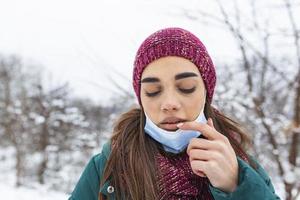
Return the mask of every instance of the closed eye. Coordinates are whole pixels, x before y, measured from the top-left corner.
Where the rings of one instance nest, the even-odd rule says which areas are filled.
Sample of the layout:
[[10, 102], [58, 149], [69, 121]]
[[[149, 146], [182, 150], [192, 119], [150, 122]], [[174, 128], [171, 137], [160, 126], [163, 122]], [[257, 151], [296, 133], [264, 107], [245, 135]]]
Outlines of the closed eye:
[[178, 89], [182, 92], [187, 94], [190, 93], [191, 93], [195, 91], [196, 87], [191, 88], [187, 89], [180, 88]]
[[151, 97], [153, 97], [159, 94], [161, 91], [156, 91], [158, 92], [150, 92], [152, 93], [146, 92], [146, 94], [145, 92], [146, 96]]
[[[179, 91], [183, 93], [188, 94], [193, 93], [195, 91], [196, 87], [192, 87], [194, 88], [187, 88], [189, 89], [183, 88], [178, 88]], [[145, 92], [146, 96], [149, 97], [154, 97], [158, 95], [161, 91], [160, 89], [159, 91], [153, 92]]]

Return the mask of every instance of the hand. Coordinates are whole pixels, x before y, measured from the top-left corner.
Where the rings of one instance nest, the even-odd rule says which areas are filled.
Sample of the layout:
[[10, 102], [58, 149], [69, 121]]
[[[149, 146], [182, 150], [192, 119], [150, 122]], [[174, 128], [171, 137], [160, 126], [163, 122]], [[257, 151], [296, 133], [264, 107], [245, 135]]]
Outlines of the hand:
[[238, 182], [238, 165], [237, 158], [235, 152], [230, 143], [227, 137], [222, 134], [215, 129], [210, 117], [207, 124], [195, 122], [196, 121], [190, 122], [181, 123], [177, 125], [179, 129], [186, 130], [194, 130], [199, 131], [208, 139], [199, 138], [195, 138], [191, 139], [187, 149], [187, 153], [189, 156], [191, 166], [194, 173], [202, 177], [207, 176], [207, 177], [212, 185], [213, 186], [225, 192], [232, 192], [236, 189]]

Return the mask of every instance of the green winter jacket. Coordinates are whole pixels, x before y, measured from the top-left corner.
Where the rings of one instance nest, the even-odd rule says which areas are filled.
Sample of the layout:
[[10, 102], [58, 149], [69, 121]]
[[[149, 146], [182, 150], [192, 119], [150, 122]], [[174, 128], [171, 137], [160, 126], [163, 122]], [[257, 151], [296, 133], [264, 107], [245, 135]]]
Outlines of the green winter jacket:
[[[230, 193], [226, 193], [210, 185], [210, 190], [215, 200], [281, 200], [275, 193], [274, 188], [269, 177], [263, 168], [257, 162], [258, 169], [255, 170], [246, 163], [242, 159], [238, 158], [239, 172], [239, 176], [238, 187], [234, 192]], [[92, 158], [87, 165], [69, 199], [70, 200], [98, 200], [99, 191], [110, 199], [115, 200], [114, 190], [108, 180], [100, 189], [100, 182], [107, 159], [110, 153], [110, 144], [109, 142], [104, 145], [101, 153], [94, 156]]]

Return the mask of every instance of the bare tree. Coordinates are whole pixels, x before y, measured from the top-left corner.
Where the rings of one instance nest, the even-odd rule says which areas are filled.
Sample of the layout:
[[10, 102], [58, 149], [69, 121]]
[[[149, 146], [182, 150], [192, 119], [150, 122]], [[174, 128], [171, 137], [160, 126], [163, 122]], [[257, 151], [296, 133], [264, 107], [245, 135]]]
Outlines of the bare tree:
[[[257, 1], [253, 0], [248, 1], [242, 6], [249, 8], [248, 10], [242, 9], [238, 1], [234, 0], [225, 2], [220, 0], [216, 0], [216, 5], [220, 12], [219, 14], [213, 13], [208, 13], [202, 9], [197, 9], [197, 15], [193, 15], [193, 20], [205, 21], [206, 25], [210, 23], [221, 29], [227, 29], [235, 40], [240, 54], [240, 62], [230, 69], [225, 66], [222, 76], [220, 76], [222, 88], [217, 94], [216, 103], [232, 115], [239, 115], [237, 118], [251, 130], [255, 133], [254, 138], [254, 151], [260, 160], [265, 164], [269, 163], [268, 169], [273, 169], [272, 174], [274, 178], [283, 184], [286, 200], [294, 200], [299, 196], [300, 190], [299, 161], [300, 107], [300, 51], [299, 38], [300, 32], [295, 15], [298, 4], [289, 0], [283, 0], [281, 4], [272, 4], [269, 2], [264, 8], [258, 8]], [[272, 18], [264, 17], [259, 12], [268, 9], [278, 10], [280, 13], [285, 12], [288, 16], [286, 19], [290, 26], [283, 27], [272, 27], [272, 20], [276, 20], [273, 14]], [[283, 53], [283, 49], [274, 48], [274, 43], [281, 38], [288, 42], [292, 41], [289, 47], [289, 57]], [[184, 10], [183, 13], [190, 19], [189, 10]], [[262, 141], [267, 141], [268, 145], [262, 145]], [[282, 50], [282, 55], [274, 53]], [[239, 85], [235, 84], [235, 80], [239, 82]]]
[[0, 124], [4, 129], [4, 135], [14, 147], [16, 159], [15, 163], [16, 177], [16, 186], [20, 186], [22, 183], [21, 179], [24, 172], [23, 161], [24, 156], [25, 152], [25, 147], [23, 141], [26, 133], [23, 126], [18, 126], [18, 121], [22, 112], [19, 111], [20, 102], [16, 100], [15, 90], [17, 79], [23, 79], [19, 72], [21, 70], [22, 66], [21, 60], [17, 56], [4, 57], [0, 56], [0, 72], [1, 94], [1, 113]]

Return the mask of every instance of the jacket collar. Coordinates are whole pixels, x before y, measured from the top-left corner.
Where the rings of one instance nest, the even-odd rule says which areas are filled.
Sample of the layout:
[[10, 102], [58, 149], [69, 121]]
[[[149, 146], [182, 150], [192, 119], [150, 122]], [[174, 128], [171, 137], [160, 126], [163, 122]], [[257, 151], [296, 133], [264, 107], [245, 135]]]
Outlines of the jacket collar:
[[[106, 181], [102, 187], [100, 187], [99, 192], [107, 197], [109, 197], [109, 199], [115, 199], [115, 192], [114, 188], [111, 184], [110, 185], [111, 181], [110, 179]], [[102, 153], [104, 157], [104, 161], [101, 167], [104, 169], [106, 163], [108, 158], [109, 158], [111, 151], [111, 141], [109, 140], [108, 142], [104, 144], [102, 149]], [[102, 173], [100, 179], [100, 181], [103, 175]]]

